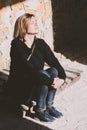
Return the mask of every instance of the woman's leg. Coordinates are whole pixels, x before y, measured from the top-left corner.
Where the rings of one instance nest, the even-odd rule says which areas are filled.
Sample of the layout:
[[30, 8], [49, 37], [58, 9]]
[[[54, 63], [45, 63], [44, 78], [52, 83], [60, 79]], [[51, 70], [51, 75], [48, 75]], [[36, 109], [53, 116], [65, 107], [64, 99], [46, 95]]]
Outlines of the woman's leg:
[[[41, 111], [47, 110], [46, 109], [46, 101], [48, 93], [48, 86], [46, 85], [39, 85], [41, 86], [37, 86], [39, 87], [37, 95], [37, 109]], [[50, 76], [46, 70], [42, 70], [41, 73], [43, 73], [49, 77], [50, 77]]]
[[[39, 87], [37, 97], [37, 102], [36, 111], [36, 115], [39, 119], [47, 122], [52, 121], [50, 122], [54, 121], [54, 118], [50, 115], [49, 114], [46, 110], [46, 101], [48, 93], [48, 89], [49, 89], [47, 85], [40, 85], [42, 86], [37, 86]], [[40, 71], [45, 74], [49, 77], [51, 76], [47, 73], [48, 72], [44, 70]]]
[[[47, 104], [46, 103], [47, 107], [49, 107], [53, 105], [56, 92], [56, 89], [50, 86], [49, 89], [46, 102]], [[50, 77], [54, 78], [58, 76], [58, 72], [56, 68], [52, 67], [53, 68], [50, 68], [46, 70], [50, 76]]]
[[46, 109], [46, 100], [48, 92], [48, 86], [47, 85], [43, 85], [39, 87], [38, 95], [37, 104], [37, 109], [41, 111], [47, 110]]
[[[44, 85], [40, 86], [38, 97], [37, 104], [37, 109], [39, 113], [38, 115], [40, 119], [47, 121], [52, 121], [55, 119], [50, 116], [53, 116], [58, 118], [63, 115], [62, 114], [62, 113], [56, 110], [53, 106], [54, 99], [56, 91], [56, 89], [51, 87], [52, 86], [50, 86]], [[41, 72], [45, 74], [49, 77], [50, 77], [54, 78], [58, 76], [58, 71], [53, 67], [51, 68], [50, 68], [46, 70], [42, 70]], [[50, 113], [49, 114], [45, 113], [44, 110], [46, 110]]]
[[[47, 100], [47, 105], [46, 103], [47, 109], [48, 111], [51, 116], [58, 118], [62, 116], [62, 113], [56, 110], [53, 106], [55, 96], [56, 92], [56, 89], [52, 87], [50, 87], [48, 93], [47, 98], [46, 102]], [[54, 68], [53, 67], [47, 70], [47, 71], [52, 78], [54, 78], [58, 76], [58, 71]]]
[[[56, 89], [55, 88], [51, 88], [51, 86], [43, 85], [39, 87], [38, 96], [37, 103], [37, 107], [41, 110], [46, 110], [46, 104], [48, 106], [52, 106], [53, 104], [56, 91]], [[58, 76], [58, 71], [53, 67], [51, 68], [50, 68], [46, 70], [42, 70], [41, 73], [43, 73], [49, 77], [50, 77], [54, 78]]]

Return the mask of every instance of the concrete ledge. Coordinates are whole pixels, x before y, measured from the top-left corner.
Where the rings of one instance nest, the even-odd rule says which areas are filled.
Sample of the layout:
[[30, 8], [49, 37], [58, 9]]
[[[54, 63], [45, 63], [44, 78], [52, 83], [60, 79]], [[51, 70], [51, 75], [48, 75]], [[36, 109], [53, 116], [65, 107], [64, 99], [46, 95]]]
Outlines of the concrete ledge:
[[[32, 118], [27, 116], [26, 117], [25, 115], [24, 120], [27, 120], [31, 127], [32, 128], [34, 128], [36, 130], [57, 130], [57, 126], [63, 127], [61, 126], [63, 126], [67, 124], [67, 120], [63, 117], [60, 118], [55, 120], [54, 122], [43, 122]], [[76, 70], [72, 68], [65, 68], [65, 71], [67, 76], [66, 83], [62, 86], [61, 87], [60, 89], [59, 87], [60, 91], [60, 92], [68, 87], [80, 79], [80, 78], [82, 71], [76, 69]], [[0, 79], [4, 81], [7, 81], [9, 75], [9, 71], [3, 70], [1, 70], [0, 73]], [[56, 127], [55, 124], [57, 125]], [[61, 123], [62, 121], [62, 125]], [[59, 91], [58, 92], [59, 94]]]

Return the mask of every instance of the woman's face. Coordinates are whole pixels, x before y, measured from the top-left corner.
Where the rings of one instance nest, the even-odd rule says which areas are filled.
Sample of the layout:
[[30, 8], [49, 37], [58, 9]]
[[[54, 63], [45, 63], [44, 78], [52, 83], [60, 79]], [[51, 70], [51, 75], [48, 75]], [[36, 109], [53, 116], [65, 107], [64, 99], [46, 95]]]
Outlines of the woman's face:
[[31, 17], [31, 19], [29, 19], [28, 24], [28, 26], [27, 33], [33, 35], [38, 33], [38, 26], [37, 19], [35, 17]]

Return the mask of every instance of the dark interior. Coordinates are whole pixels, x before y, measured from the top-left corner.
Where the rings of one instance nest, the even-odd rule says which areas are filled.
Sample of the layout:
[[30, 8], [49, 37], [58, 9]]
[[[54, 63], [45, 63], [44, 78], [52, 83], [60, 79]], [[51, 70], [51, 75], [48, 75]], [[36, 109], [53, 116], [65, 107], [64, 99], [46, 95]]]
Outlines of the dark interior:
[[60, 52], [66, 56], [66, 57], [71, 59], [72, 61], [75, 60], [81, 63], [86, 64], [87, 64], [87, 0], [54, 0], [52, 1], [53, 15], [53, 21], [54, 39], [54, 49], [56, 52]]

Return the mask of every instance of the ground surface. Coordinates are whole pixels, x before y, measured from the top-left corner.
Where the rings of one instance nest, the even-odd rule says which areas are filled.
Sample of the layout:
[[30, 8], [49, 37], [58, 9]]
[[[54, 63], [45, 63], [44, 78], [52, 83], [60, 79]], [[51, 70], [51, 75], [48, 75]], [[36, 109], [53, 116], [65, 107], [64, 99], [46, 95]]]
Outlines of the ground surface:
[[82, 64], [77, 62], [78, 61], [73, 61], [73, 62], [66, 58], [62, 56], [62, 59], [59, 61], [61, 62], [63, 66], [69, 67], [83, 71], [81, 75], [81, 76], [80, 80], [72, 85], [61, 92], [59, 93], [57, 92], [55, 99], [55, 103], [54, 103], [57, 109], [63, 113], [63, 117], [59, 119], [57, 119], [52, 123], [46, 123], [33, 120], [29, 118], [29, 120], [20, 118], [15, 115], [15, 113], [11, 112], [9, 107], [5, 107], [7, 106], [5, 104], [1, 102], [0, 105], [0, 130], [44, 130], [45, 129], [50, 130], [48, 129], [57, 130], [87, 130], [87, 65]]
[[65, 63], [65, 61], [61, 61], [64, 66], [68, 66], [72, 68], [82, 70], [81, 76], [80, 80], [75, 83], [61, 92], [59, 93], [57, 92], [55, 99], [55, 104], [56, 108], [60, 111], [62, 111], [63, 115], [63, 117], [59, 119], [57, 119], [52, 123], [42, 123], [38, 121], [39, 124], [42, 124], [47, 127], [53, 130], [87, 130], [87, 66], [79, 63], [75, 61], [73, 62], [71, 62], [71, 61], [67, 59]]

